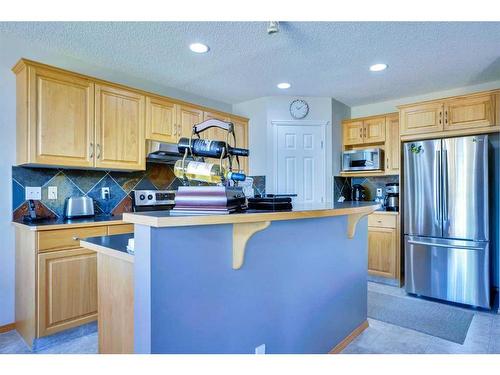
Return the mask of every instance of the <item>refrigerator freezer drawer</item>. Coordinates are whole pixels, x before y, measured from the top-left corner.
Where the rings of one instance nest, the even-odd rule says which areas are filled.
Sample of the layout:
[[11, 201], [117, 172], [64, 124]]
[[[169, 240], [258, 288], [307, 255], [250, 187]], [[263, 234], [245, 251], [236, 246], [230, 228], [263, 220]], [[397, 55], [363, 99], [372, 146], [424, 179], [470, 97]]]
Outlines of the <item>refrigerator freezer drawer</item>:
[[405, 288], [407, 292], [463, 304], [472, 305], [490, 309], [489, 266], [489, 242], [480, 242], [411, 236], [405, 236]]

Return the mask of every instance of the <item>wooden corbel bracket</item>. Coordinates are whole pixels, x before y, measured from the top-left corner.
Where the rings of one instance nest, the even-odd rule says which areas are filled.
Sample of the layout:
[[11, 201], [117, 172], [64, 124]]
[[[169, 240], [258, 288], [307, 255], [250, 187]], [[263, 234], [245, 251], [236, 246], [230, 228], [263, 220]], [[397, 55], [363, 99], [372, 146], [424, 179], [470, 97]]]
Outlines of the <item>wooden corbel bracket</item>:
[[249, 239], [256, 233], [265, 229], [270, 226], [270, 221], [264, 221], [262, 222], [238, 223], [233, 223], [233, 263], [232, 268], [235, 270], [239, 269], [243, 266], [245, 254], [246, 246]]

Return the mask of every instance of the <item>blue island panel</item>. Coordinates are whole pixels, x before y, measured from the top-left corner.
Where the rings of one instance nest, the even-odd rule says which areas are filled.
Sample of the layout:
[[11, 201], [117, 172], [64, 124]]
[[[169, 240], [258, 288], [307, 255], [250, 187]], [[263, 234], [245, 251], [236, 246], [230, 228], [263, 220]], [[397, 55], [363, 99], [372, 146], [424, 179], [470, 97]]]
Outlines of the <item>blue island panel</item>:
[[135, 351], [141, 353], [254, 353], [257, 346], [265, 344], [267, 353], [327, 353], [367, 319], [367, 218], [360, 220], [354, 239], [347, 239], [347, 216], [272, 222], [269, 228], [255, 234], [248, 242], [244, 265], [240, 270], [232, 270], [232, 225], [155, 228], [136, 226], [135, 333]]

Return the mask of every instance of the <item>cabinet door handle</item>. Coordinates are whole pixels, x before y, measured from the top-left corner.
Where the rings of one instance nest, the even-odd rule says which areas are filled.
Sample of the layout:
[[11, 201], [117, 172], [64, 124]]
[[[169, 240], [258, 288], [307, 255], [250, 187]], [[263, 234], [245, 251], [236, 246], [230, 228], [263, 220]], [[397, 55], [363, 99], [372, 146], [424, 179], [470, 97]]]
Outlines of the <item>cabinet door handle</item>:
[[101, 148], [100, 144], [96, 144], [97, 148], [97, 159], [100, 159], [101, 157]]
[[389, 169], [389, 159], [387, 156], [386, 161], [386, 169]]
[[448, 124], [448, 112], [446, 109], [445, 114], [445, 124]]
[[439, 115], [439, 124], [443, 123], [442, 122], [442, 113], [440, 110]]
[[77, 236], [74, 236], [72, 237], [73, 241], [78, 241], [81, 239]]
[[90, 144], [90, 153], [89, 158], [93, 158], [94, 156], [94, 146], [92, 141]]

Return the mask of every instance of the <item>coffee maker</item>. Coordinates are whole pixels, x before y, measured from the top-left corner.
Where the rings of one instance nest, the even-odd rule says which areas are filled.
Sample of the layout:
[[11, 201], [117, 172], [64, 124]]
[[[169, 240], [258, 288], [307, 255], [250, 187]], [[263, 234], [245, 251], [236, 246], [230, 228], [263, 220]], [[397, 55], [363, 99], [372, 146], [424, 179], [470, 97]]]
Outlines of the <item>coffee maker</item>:
[[386, 192], [385, 198], [384, 201], [385, 210], [388, 211], [399, 211], [399, 184], [397, 183], [387, 183], [385, 188]]

